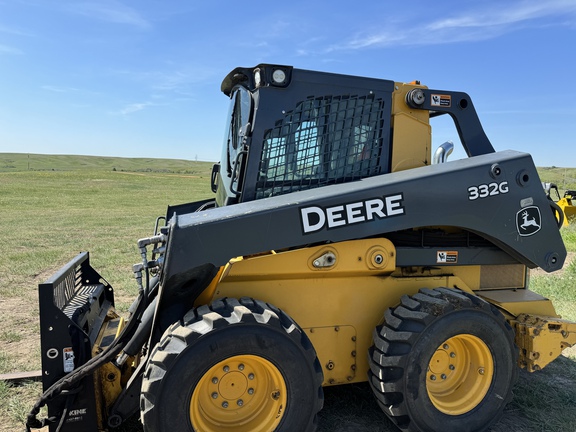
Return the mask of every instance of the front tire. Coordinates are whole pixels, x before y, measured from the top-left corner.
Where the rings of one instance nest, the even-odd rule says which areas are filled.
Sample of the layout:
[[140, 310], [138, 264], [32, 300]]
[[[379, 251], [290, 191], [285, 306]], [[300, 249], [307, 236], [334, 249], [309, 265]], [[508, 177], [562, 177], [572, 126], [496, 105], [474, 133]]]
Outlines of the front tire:
[[400, 305], [385, 312], [385, 323], [374, 331], [374, 344], [369, 353], [370, 372], [369, 379], [373, 391], [381, 408], [397, 426], [406, 431], [417, 432], [439, 431], [448, 432], [485, 431], [498, 420], [506, 404], [512, 399], [512, 389], [517, 377], [517, 350], [514, 344], [514, 332], [499, 311], [478, 297], [456, 289], [439, 288], [433, 290], [423, 289], [414, 296], [403, 296]]
[[312, 431], [316, 428], [317, 414], [323, 405], [322, 370], [310, 341], [292, 319], [282, 311], [264, 302], [244, 298], [219, 300], [209, 306], [203, 306], [189, 312], [182, 321], [171, 326], [154, 349], [144, 374], [141, 398], [141, 417], [145, 431], [164, 431], [240, 432], [263, 431]]

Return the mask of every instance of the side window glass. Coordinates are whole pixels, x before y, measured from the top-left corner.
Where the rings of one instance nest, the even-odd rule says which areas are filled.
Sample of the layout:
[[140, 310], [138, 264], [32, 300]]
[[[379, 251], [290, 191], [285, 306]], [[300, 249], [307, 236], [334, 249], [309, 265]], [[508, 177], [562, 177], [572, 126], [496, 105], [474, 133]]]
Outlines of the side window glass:
[[271, 138], [266, 141], [263, 160], [267, 162], [261, 165], [261, 170], [267, 171], [263, 175], [274, 177], [282, 175], [292, 179], [304, 176], [314, 176], [317, 172], [316, 168], [320, 163], [317, 126], [315, 122], [304, 122], [295, 128], [293, 132], [286, 137]]
[[250, 118], [252, 107], [252, 97], [249, 91], [242, 87], [237, 87], [233, 92], [231, 98], [227, 126], [225, 133], [225, 143], [224, 148], [226, 153], [224, 156], [226, 161], [227, 175], [232, 176], [235, 169], [234, 165], [242, 146], [244, 139], [250, 132]]
[[327, 184], [340, 183], [375, 175], [380, 173], [380, 159], [383, 143], [382, 122], [383, 101], [372, 96], [356, 96], [348, 95], [312, 98], [298, 103], [294, 110], [287, 112], [284, 117], [276, 122], [276, 126], [265, 133], [256, 194], [256, 199], [322, 186]]
[[251, 95], [246, 89], [239, 87], [235, 94], [234, 108], [232, 124], [232, 137], [231, 144], [233, 149], [238, 149], [243, 139], [249, 132], [251, 105]]

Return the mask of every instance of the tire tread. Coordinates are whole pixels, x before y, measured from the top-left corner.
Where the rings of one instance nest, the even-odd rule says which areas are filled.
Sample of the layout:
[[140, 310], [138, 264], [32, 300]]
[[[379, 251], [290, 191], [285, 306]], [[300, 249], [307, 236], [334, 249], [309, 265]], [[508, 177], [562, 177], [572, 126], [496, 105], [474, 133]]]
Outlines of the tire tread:
[[179, 355], [188, 347], [194, 344], [198, 339], [214, 330], [232, 325], [251, 323], [258, 323], [281, 329], [302, 348], [305, 356], [314, 369], [315, 383], [318, 389], [314, 410], [315, 414], [306, 430], [311, 431], [316, 429], [318, 413], [323, 407], [323, 393], [322, 389], [323, 373], [312, 344], [296, 323], [285, 313], [281, 309], [259, 300], [244, 297], [240, 299], [227, 298], [214, 301], [211, 305], [203, 305], [188, 312], [181, 321], [171, 325], [151, 352], [145, 372], [141, 390], [140, 402], [141, 418], [145, 430], [161, 430], [162, 425], [158, 423], [158, 419], [154, 412], [156, 405], [156, 395], [160, 393], [163, 379], [175, 363]]

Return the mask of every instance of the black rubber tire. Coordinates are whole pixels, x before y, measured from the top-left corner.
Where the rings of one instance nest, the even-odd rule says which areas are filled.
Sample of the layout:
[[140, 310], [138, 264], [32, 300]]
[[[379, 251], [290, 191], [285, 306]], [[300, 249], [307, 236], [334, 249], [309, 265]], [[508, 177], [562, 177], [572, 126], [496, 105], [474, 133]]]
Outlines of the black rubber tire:
[[323, 405], [322, 370], [311, 342], [296, 323], [286, 313], [271, 305], [254, 299], [242, 298], [217, 300], [209, 306], [202, 306], [192, 310], [182, 320], [168, 329], [152, 352], [144, 374], [140, 402], [141, 418], [145, 431], [187, 431], [200, 430], [192, 424], [190, 408], [192, 394], [203, 376], [211, 367], [234, 356], [249, 355], [264, 359], [277, 368], [285, 382], [287, 399], [281, 420], [275, 430], [282, 431], [312, 431], [316, 429], [317, 415]]
[[[491, 305], [478, 297], [456, 289], [439, 288], [435, 289], [422, 289], [414, 296], [403, 296], [400, 305], [385, 312], [385, 323], [374, 330], [374, 344], [369, 351], [369, 382], [379, 405], [389, 418], [402, 430], [413, 432], [441, 431], [446, 432], [460, 432], [485, 431], [499, 419], [506, 405], [512, 398], [512, 390], [518, 375], [517, 359], [518, 351], [514, 343], [514, 332], [501, 313]], [[485, 395], [475, 407], [459, 415], [446, 414], [436, 407], [429, 396], [427, 389], [427, 372], [430, 361], [438, 348], [447, 340], [458, 335], [470, 335], [479, 339], [489, 348], [494, 368], [491, 382]]]

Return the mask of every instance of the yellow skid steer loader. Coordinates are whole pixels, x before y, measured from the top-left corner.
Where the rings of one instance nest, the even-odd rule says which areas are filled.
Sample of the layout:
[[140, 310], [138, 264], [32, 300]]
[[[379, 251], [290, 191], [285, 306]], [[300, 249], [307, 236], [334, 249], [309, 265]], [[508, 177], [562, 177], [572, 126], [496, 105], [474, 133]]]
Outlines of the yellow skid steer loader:
[[[134, 415], [139, 415], [144, 431], [314, 431], [323, 402], [323, 387], [367, 381], [381, 409], [402, 431], [485, 431], [497, 421], [510, 399], [519, 368], [539, 371], [576, 342], [576, 324], [559, 318], [551, 301], [529, 290], [529, 270], [538, 267], [549, 273], [561, 269], [567, 254], [560, 233], [556, 205], [546, 197], [531, 155], [512, 150], [496, 151], [484, 133], [470, 97], [466, 93], [428, 88], [420, 84], [302, 70], [282, 65], [263, 64], [250, 68], [236, 68], [225, 77], [221, 90], [230, 100], [221, 160], [212, 170], [213, 199], [170, 206], [152, 236], [138, 240], [141, 260], [133, 269], [140, 292], [126, 318], [115, 313], [113, 287], [89, 264], [89, 254], [83, 252], [39, 287], [41, 344], [44, 393], [28, 417], [28, 428], [48, 425], [51, 432], [112, 430]], [[468, 159], [445, 161], [452, 146], [442, 145], [432, 162], [430, 118], [444, 115], [452, 117]], [[40, 407], [48, 405], [48, 419], [37, 419]]]

